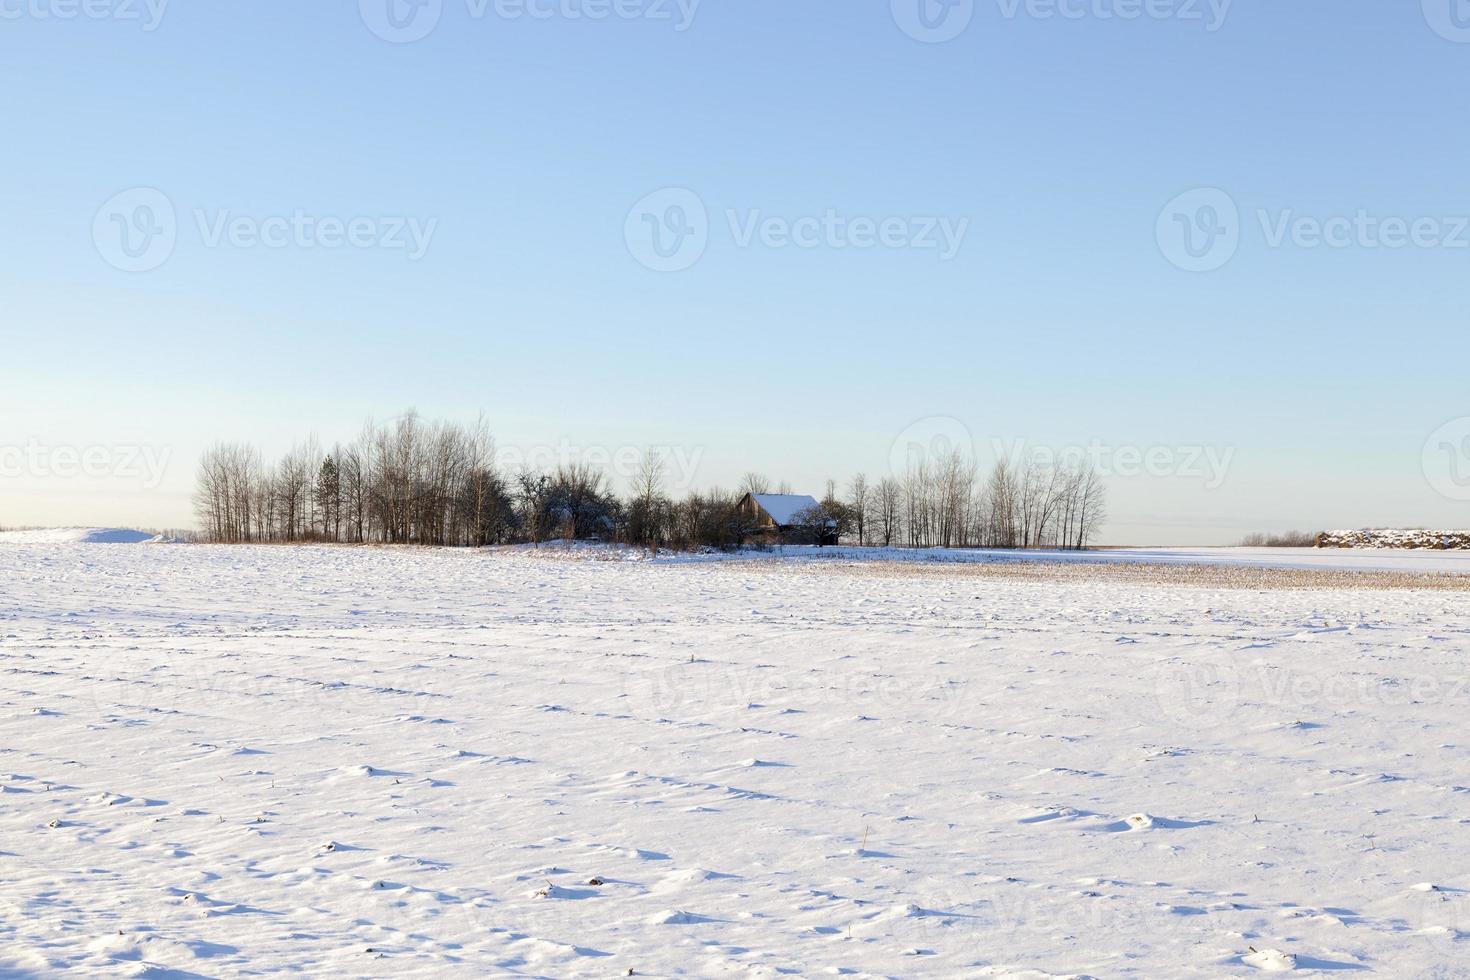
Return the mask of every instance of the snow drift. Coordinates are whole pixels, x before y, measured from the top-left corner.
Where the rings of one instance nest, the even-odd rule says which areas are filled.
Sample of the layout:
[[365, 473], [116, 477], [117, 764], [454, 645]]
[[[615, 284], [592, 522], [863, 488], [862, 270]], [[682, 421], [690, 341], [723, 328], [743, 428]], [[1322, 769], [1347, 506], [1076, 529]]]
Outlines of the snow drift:
[[139, 530], [115, 528], [48, 528], [14, 531], [0, 531], [0, 543], [25, 544], [93, 543], [154, 543], [169, 540], [162, 536]]

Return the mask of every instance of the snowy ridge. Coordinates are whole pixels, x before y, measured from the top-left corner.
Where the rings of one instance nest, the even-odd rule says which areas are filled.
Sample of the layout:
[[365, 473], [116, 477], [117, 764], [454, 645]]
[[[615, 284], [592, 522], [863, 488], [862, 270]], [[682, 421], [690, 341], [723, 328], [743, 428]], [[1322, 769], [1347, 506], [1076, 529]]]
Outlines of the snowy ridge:
[[169, 540], [163, 536], [132, 529], [71, 527], [67, 528], [51, 528], [5, 531], [0, 531], [0, 544], [8, 544], [135, 543], [160, 543]]

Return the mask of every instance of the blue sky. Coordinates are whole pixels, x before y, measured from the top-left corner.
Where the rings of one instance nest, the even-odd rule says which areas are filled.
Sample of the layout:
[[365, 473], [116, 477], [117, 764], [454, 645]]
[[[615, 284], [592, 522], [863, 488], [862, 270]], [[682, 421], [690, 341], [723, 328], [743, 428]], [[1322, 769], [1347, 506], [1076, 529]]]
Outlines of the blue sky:
[[[751, 468], [814, 491], [829, 477], [885, 474], [897, 439], [960, 432], [987, 466], [998, 443], [1157, 454], [1150, 475], [1113, 474], [1108, 542], [1226, 543], [1253, 529], [1401, 524], [1470, 525], [1466, 294], [1470, 257], [1467, 131], [1456, 99], [1470, 66], [1470, 12], [1444, 4], [1141, 0], [805, 3], [650, 0], [440, 0], [419, 10], [391, 0], [414, 41], [385, 40], [387, 0], [329, 4], [97, 0], [79, 17], [80, 0], [0, 0], [6, 138], [0, 142], [0, 250], [7, 381], [0, 395], [0, 523], [187, 524], [195, 456], [212, 439], [251, 439], [272, 455], [313, 430], [328, 443], [411, 406], [430, 417], [488, 417], [503, 447], [683, 446], [697, 485], [732, 485]], [[81, 477], [53, 460], [60, 446], [115, 461]], [[693, 230], [661, 272], [651, 228]], [[138, 446], [161, 462], [145, 474], [121, 460]], [[918, 3], [947, 40], [923, 39]], [[1210, 453], [1229, 464], [1217, 475], [1190, 463]], [[119, 250], [126, 228], [138, 258]]]

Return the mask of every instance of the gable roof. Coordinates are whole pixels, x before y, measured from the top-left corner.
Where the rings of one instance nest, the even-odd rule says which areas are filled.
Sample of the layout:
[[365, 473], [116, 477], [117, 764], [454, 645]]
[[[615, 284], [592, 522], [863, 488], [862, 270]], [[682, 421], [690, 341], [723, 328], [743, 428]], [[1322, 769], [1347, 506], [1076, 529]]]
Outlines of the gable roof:
[[821, 507], [813, 496], [790, 494], [751, 494], [753, 499], [779, 526], [787, 526], [795, 523], [797, 516], [808, 509]]

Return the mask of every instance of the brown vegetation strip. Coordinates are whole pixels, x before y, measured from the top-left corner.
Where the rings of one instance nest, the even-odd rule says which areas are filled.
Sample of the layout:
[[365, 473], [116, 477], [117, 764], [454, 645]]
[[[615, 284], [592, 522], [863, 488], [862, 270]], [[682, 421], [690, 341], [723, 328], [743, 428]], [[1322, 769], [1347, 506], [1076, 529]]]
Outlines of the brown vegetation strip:
[[1105, 583], [1255, 590], [1310, 590], [1314, 589], [1470, 591], [1470, 575], [1454, 573], [1426, 573], [1187, 564], [1116, 562], [1065, 562], [1013, 559], [979, 562], [934, 562], [877, 560], [811, 559], [797, 560], [753, 559], [743, 564], [748, 568], [773, 571], [903, 578], [984, 578], [1016, 581]]

